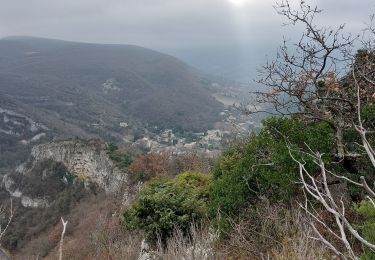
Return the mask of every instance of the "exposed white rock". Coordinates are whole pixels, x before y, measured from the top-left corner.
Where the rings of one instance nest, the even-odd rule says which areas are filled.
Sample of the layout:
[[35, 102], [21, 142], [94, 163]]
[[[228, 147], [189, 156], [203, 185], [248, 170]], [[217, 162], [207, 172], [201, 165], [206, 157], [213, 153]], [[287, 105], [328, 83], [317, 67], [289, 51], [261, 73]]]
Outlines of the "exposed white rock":
[[21, 164], [14, 170], [18, 173], [24, 173], [26, 169], [25, 166], [26, 168], [26, 163], [23, 163]]
[[124, 122], [120, 122], [119, 124], [121, 128], [122, 127], [124, 128], [128, 127], [128, 123]]
[[0, 106], [0, 114], [4, 114], [5, 116], [3, 120], [7, 122], [12, 121], [12, 123], [16, 124], [17, 125], [22, 125], [22, 123], [21, 123], [16, 120], [11, 119], [10, 117], [17, 117], [24, 118], [30, 125], [30, 129], [28, 129], [32, 132], [35, 132], [39, 130], [39, 129], [48, 130], [50, 130], [45, 125], [38, 123], [33, 120], [29, 117], [25, 115], [8, 109], [2, 108]]
[[32, 148], [31, 155], [34, 164], [47, 159], [62, 163], [70, 173], [76, 175], [80, 179], [86, 183], [95, 183], [102, 188], [108, 193], [112, 193], [118, 191], [123, 182], [126, 181], [126, 175], [118, 169], [108, 157], [105, 144], [96, 140], [85, 141], [69, 140], [38, 145]]
[[9, 191], [11, 189], [15, 182], [10, 178], [9, 179], [8, 175], [5, 175], [2, 180], [2, 184], [4, 185], [5, 189]]
[[30, 143], [35, 142], [46, 136], [46, 133], [40, 133], [36, 135], [29, 140], [21, 140], [20, 142], [25, 145], [30, 144]]
[[14, 189], [15, 182], [7, 175], [5, 175], [2, 180], [2, 184], [7, 191], [9, 192], [10, 196], [15, 197], [13, 198], [18, 198], [21, 200], [21, 204], [25, 207], [40, 208], [44, 208], [49, 206], [48, 201], [45, 199], [34, 198], [34, 199], [24, 195], [22, 193], [18, 188]]
[[[32, 148], [31, 155], [28, 161], [18, 166], [15, 170], [16, 173], [26, 175], [35, 170], [35, 166], [39, 165], [46, 160], [51, 160], [63, 164], [69, 173], [78, 177], [87, 186], [93, 183], [97, 185], [108, 193], [112, 193], [119, 192], [121, 187], [127, 180], [126, 174], [119, 170], [109, 158], [107, 151], [107, 145], [99, 140], [91, 140], [87, 141], [77, 140], [70, 140], [68, 141], [61, 141], [38, 145]], [[44, 198], [33, 198], [24, 194], [10, 174], [3, 176], [2, 185], [9, 193], [12, 197], [19, 198], [23, 207], [43, 208], [49, 206], [48, 200]], [[42, 173], [42, 180], [48, 176], [46, 168]], [[67, 184], [69, 182], [64, 175], [62, 181]]]
[[37, 208], [44, 208], [49, 206], [47, 200], [43, 199], [33, 199], [27, 196], [22, 196], [21, 199], [21, 203], [24, 207]]
[[20, 134], [15, 132], [11, 130], [5, 130], [0, 128], [0, 133], [3, 133], [9, 135], [20, 136]]
[[121, 89], [117, 86], [116, 85], [116, 79], [112, 78], [111, 79], [107, 79], [106, 82], [105, 81], [102, 85], [103, 87], [103, 91], [106, 95], [109, 91], [118, 91]]

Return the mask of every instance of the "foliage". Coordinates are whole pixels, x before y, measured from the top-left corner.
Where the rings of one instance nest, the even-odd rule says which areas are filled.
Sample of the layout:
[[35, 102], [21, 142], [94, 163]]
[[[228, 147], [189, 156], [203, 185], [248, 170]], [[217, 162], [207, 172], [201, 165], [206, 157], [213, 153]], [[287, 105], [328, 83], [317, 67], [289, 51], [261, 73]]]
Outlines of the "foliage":
[[198, 223], [206, 217], [207, 209], [207, 196], [208, 188], [210, 184], [210, 180], [208, 176], [195, 172], [186, 172], [171, 180], [156, 180], [148, 183], [140, 193], [138, 199], [132, 207], [125, 210], [123, 216], [123, 224], [128, 229], [140, 229], [144, 230], [147, 240], [155, 245], [158, 238], [165, 242], [172, 234], [175, 229], [180, 229], [186, 234], [188, 233], [190, 226], [193, 222]]
[[165, 176], [167, 172], [167, 155], [163, 154], [152, 153], [150, 154], [142, 155], [137, 158], [128, 168], [130, 175], [131, 181], [135, 182], [140, 181], [146, 181], [151, 179], [155, 177]]
[[132, 159], [130, 155], [126, 151], [119, 149], [119, 147], [115, 144], [112, 143], [108, 145], [108, 147], [107, 151], [110, 159], [115, 162], [116, 166], [120, 168], [121, 169], [125, 169], [132, 163]]
[[[355, 212], [357, 212], [363, 219], [362, 223], [359, 226], [359, 231], [360, 229], [362, 237], [371, 243], [375, 244], [375, 208], [371, 202], [369, 201], [363, 201], [354, 207]], [[365, 254], [364, 252], [363, 259], [375, 259], [375, 253], [372, 251], [366, 248], [364, 248]]]
[[374, 128], [375, 126], [375, 106], [374, 102], [372, 102], [366, 105], [362, 108], [362, 116], [365, 123], [370, 128]]
[[[272, 118], [264, 121], [264, 127], [258, 135], [252, 134], [245, 142], [238, 145], [225, 152], [223, 156], [218, 163], [214, 171], [214, 178], [212, 187], [210, 191], [210, 212], [212, 217], [216, 216], [218, 210], [225, 216], [236, 216], [246, 204], [256, 202], [260, 196], [266, 196], [271, 202], [282, 201], [288, 201], [297, 191], [297, 187], [296, 183], [298, 171], [297, 167], [290, 157], [289, 151], [286, 145], [287, 141], [294, 145], [290, 148], [296, 149], [305, 148], [307, 144], [311, 149], [327, 153], [334, 147], [334, 133], [327, 123], [307, 124], [297, 117], [289, 118], [283, 118]], [[310, 158], [305, 158], [308, 165]]]
[[200, 200], [204, 200], [208, 197], [209, 193], [208, 187], [209, 187], [211, 183], [211, 179], [210, 176], [197, 172], [189, 171], [191, 172], [186, 172], [181, 174], [177, 176], [176, 177], [174, 181], [177, 188], [181, 190], [189, 190], [194, 196]]

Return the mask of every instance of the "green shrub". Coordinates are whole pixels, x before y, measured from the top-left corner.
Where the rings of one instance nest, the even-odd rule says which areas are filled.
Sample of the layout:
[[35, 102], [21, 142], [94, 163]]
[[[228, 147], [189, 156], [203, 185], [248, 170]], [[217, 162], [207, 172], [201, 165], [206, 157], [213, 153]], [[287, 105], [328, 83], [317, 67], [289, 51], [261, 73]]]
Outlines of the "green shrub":
[[[260, 195], [267, 198], [272, 202], [283, 201], [287, 201], [297, 192], [298, 188], [295, 181], [298, 181], [298, 166], [291, 158], [286, 143], [286, 139], [292, 145], [291, 149], [307, 149], [306, 144], [313, 150], [325, 153], [328, 158], [330, 152], [335, 146], [334, 132], [327, 123], [314, 124], [308, 125], [298, 118], [282, 118], [272, 118], [264, 121], [264, 127], [258, 135], [252, 134], [246, 141], [230, 149], [224, 153], [214, 170], [214, 177], [212, 186], [210, 190], [210, 201], [209, 210], [212, 217], [216, 216], [218, 211], [225, 216], [231, 217], [236, 216], [248, 203], [255, 204]], [[306, 167], [313, 172], [316, 168], [308, 157], [304, 156], [307, 163]], [[295, 156], [301, 157], [303, 154], [296, 152]]]
[[174, 181], [176, 187], [181, 190], [187, 190], [200, 200], [206, 200], [209, 194], [208, 193], [209, 189], [208, 189], [211, 183], [211, 179], [210, 176], [198, 172], [190, 171], [189, 171], [184, 173], [177, 175]]
[[110, 159], [115, 163], [117, 167], [124, 170], [125, 169], [132, 163], [132, 159], [128, 152], [125, 151], [119, 148], [116, 144], [111, 143], [108, 145], [107, 152], [108, 154]]
[[[363, 219], [362, 223], [359, 225], [359, 230], [364, 239], [365, 239], [370, 242], [370, 243], [375, 244], [375, 209], [371, 202], [369, 201], [363, 201], [354, 207], [355, 212], [357, 212]], [[368, 248], [364, 248], [364, 254], [362, 257], [362, 259], [370, 260], [375, 259], [375, 253], [369, 249]]]
[[177, 228], [183, 231], [187, 234], [192, 223], [198, 223], [205, 218], [207, 211], [207, 199], [208, 187], [210, 184], [210, 180], [208, 176], [194, 172], [188, 172], [182, 174], [171, 180], [159, 180], [153, 181], [147, 184], [140, 193], [138, 198], [133, 206], [125, 210], [123, 216], [123, 224], [128, 229], [140, 229], [144, 231], [148, 241], [155, 244], [159, 238], [164, 242], [172, 235], [174, 230]]

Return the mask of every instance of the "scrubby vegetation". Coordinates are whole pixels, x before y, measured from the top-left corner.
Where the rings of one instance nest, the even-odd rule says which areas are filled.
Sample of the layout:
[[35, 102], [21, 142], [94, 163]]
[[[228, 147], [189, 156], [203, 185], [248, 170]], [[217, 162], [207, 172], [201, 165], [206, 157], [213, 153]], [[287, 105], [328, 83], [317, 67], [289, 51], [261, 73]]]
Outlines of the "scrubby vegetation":
[[[314, 16], [321, 12], [302, 1], [298, 11], [292, 9], [288, 2], [279, 5], [277, 10], [293, 24], [300, 23], [306, 27], [306, 33], [296, 45], [297, 51], [291, 57], [285, 45], [281, 49], [276, 61], [265, 66], [266, 75], [260, 82], [274, 88], [266, 93], [255, 93], [259, 102], [270, 104], [281, 116], [264, 119], [262, 130], [230, 145], [216, 161], [190, 154], [182, 155], [151, 153], [134, 156], [125, 149], [109, 144], [107, 151], [110, 158], [129, 178], [129, 185], [134, 189], [134, 199], [128, 204], [122, 203], [123, 197], [112, 198], [116, 203], [111, 209], [102, 201], [105, 214], [97, 218], [98, 209], [90, 208], [90, 223], [76, 225], [77, 229], [85, 230], [87, 253], [72, 245], [65, 255], [73, 258], [130, 259], [181, 259], [375, 259], [375, 195], [374, 188], [375, 150], [374, 128], [375, 88], [375, 43], [371, 39], [363, 45], [364, 49], [352, 54], [348, 48], [354, 46], [354, 40], [341, 36], [342, 27], [332, 31], [314, 26]], [[59, 215], [69, 214], [86, 193], [83, 184], [74, 180], [61, 165], [47, 162], [33, 174], [46, 182], [41, 184], [28, 180], [21, 184], [31, 187], [25, 191], [39, 196], [36, 186], [47, 190], [52, 189], [58, 192], [48, 210], [33, 212], [33, 219], [21, 211], [22, 217], [10, 227], [13, 232], [7, 235], [6, 246], [16, 248], [35, 232], [45, 231], [37, 224], [39, 220], [45, 221], [50, 228], [57, 223]], [[44, 243], [43, 256], [49, 254], [56, 242]], [[347, 63], [334, 66], [340, 60], [330, 54], [338, 52]], [[373, 39], [375, 26], [370, 25], [369, 31]], [[47, 177], [43, 171], [48, 166], [52, 169]], [[93, 233], [89, 240], [86, 227], [90, 227]], [[52, 179], [67, 179], [57, 184]], [[18, 224], [29, 229], [17, 229]], [[344, 71], [332, 70], [346, 67]]]
[[[128, 229], [143, 230], [156, 251], [157, 239], [161, 238], [162, 244], [176, 236], [173, 229], [182, 230], [182, 239], [189, 241], [190, 235], [188, 227], [193, 223], [204, 223], [210, 227], [212, 234], [217, 234], [216, 244], [212, 245], [216, 253], [211, 259], [223, 257], [239, 259], [329, 259], [335, 257], [346, 259], [374, 259], [374, 229], [375, 200], [373, 170], [375, 166], [374, 139], [373, 140], [375, 95], [373, 54], [375, 50], [373, 40], [368, 40], [360, 51], [352, 56], [348, 47], [353, 47], [354, 39], [341, 37], [343, 27], [330, 31], [314, 25], [314, 18], [320, 11], [302, 2], [299, 10], [295, 10], [286, 2], [277, 6], [278, 12], [294, 24], [299, 23], [305, 26], [307, 32], [295, 46], [296, 52], [291, 54], [286, 45], [281, 48], [277, 60], [264, 66], [265, 76], [258, 82], [274, 88], [267, 92], [255, 92], [258, 101], [272, 106], [282, 116], [269, 118], [263, 122], [264, 128], [228, 148], [214, 165], [209, 174], [205, 175], [210, 185], [204, 185], [203, 197], [199, 185], [186, 183], [180, 189], [177, 184], [181, 178], [192, 177], [183, 173], [171, 179], [160, 178], [156, 175], [140, 192], [133, 206], [124, 211], [123, 225]], [[342, 62], [349, 68], [345, 71], [337, 71], [326, 65], [340, 62], [330, 54], [342, 55]], [[369, 32], [373, 38], [374, 27], [370, 25]]]
[[[216, 214], [217, 210], [229, 216], [235, 216], [245, 206], [251, 203], [255, 203], [260, 196], [265, 196], [272, 201], [289, 201], [292, 197], [296, 195], [298, 186], [295, 182], [297, 178], [298, 171], [297, 166], [290, 158], [289, 151], [285, 144], [286, 138], [296, 147], [304, 147], [307, 143], [313, 149], [319, 149], [323, 152], [329, 152], [334, 146], [333, 133], [326, 123], [316, 124], [307, 124], [297, 117], [293, 118], [274, 118], [264, 121], [264, 127], [259, 134], [252, 134], [248, 139], [225, 152], [219, 161], [213, 173], [214, 181], [211, 190], [211, 203], [210, 208], [212, 214]], [[325, 140], [320, 137], [325, 135]]]
[[133, 206], [125, 210], [123, 217], [123, 222], [126, 228], [131, 229], [142, 229], [145, 233], [147, 240], [155, 245], [159, 239], [164, 242], [170, 237], [176, 229], [181, 230], [185, 234], [187, 234], [192, 223], [199, 223], [206, 217], [207, 213], [208, 190], [210, 183], [210, 178], [203, 174], [195, 172], [187, 172], [179, 175], [174, 179], [170, 180], [158, 180], [150, 182], [142, 189], [137, 200]]
[[[375, 244], [375, 208], [373, 202], [369, 201], [361, 201], [360, 203], [355, 205], [354, 207], [354, 211], [358, 213], [361, 216], [362, 220], [358, 226], [359, 229], [364, 238], [371, 243]], [[375, 259], [375, 255], [374, 252], [369, 249], [365, 247], [364, 248], [365, 254], [363, 255], [363, 259]]]
[[107, 150], [109, 157], [114, 163], [115, 161], [116, 166], [123, 170], [125, 170], [132, 162], [133, 161], [131, 156], [129, 152], [123, 149], [119, 149], [119, 148], [116, 144], [112, 143], [110, 143]]
[[[297, 203], [303, 201], [304, 196], [301, 188], [298, 165], [291, 158], [290, 150], [300, 160], [304, 160], [305, 166], [315, 177], [320, 178], [319, 168], [308, 154], [300, 153], [304, 149], [318, 150], [325, 154], [324, 159], [331, 169], [347, 177], [353, 177], [353, 172], [348, 171], [348, 162], [340, 161], [335, 157], [336, 152], [335, 134], [332, 128], [326, 122], [305, 122], [302, 117], [296, 116], [289, 118], [270, 118], [264, 122], [264, 127], [260, 133], [252, 135], [247, 139], [229, 148], [214, 165], [211, 175], [192, 172], [182, 173], [173, 178], [159, 177], [155, 175], [140, 192], [133, 206], [124, 211], [122, 223], [126, 230], [137, 230], [145, 232], [145, 239], [157, 248], [158, 241], [165, 245], [176, 236], [176, 230], [180, 230], [180, 239], [189, 241], [191, 224], [199, 225], [203, 223], [211, 227], [219, 236], [214, 245], [216, 257], [223, 256], [244, 259], [262, 258], [266, 254], [272, 258], [293, 259], [329, 258], [333, 255], [321, 242], [309, 238], [314, 235], [314, 231], [308, 224], [310, 220]], [[336, 196], [345, 196], [356, 200], [348, 203], [354, 205], [353, 210], [347, 209], [359, 231], [369, 242], [373, 241], [374, 208], [371, 202], [355, 202], [363, 198], [363, 192], [350, 185], [333, 179], [330, 184], [337, 187]], [[357, 158], [358, 169], [365, 169], [370, 167], [366, 158]], [[324, 213], [324, 209], [318, 207], [317, 210], [324, 214], [328, 226], [331, 220], [330, 216]], [[367, 259], [373, 258], [373, 252], [364, 248]], [[351, 239], [351, 243], [360, 251], [356, 241]], [[289, 142], [292, 146], [288, 147]]]

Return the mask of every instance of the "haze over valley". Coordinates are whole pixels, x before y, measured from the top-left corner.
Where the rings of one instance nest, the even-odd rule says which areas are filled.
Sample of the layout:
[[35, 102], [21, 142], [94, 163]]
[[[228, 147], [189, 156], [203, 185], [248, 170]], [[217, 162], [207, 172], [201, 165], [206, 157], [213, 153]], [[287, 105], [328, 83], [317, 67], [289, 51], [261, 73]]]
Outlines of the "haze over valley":
[[374, 259], [375, 241], [375, 175], [375, 135], [375, 5], [370, 1], [307, 0], [264, 1], [246, 0], [136, 0], [112, 0], [20, 1], [0, 0], [0, 259], [196, 260], [249, 259]]

